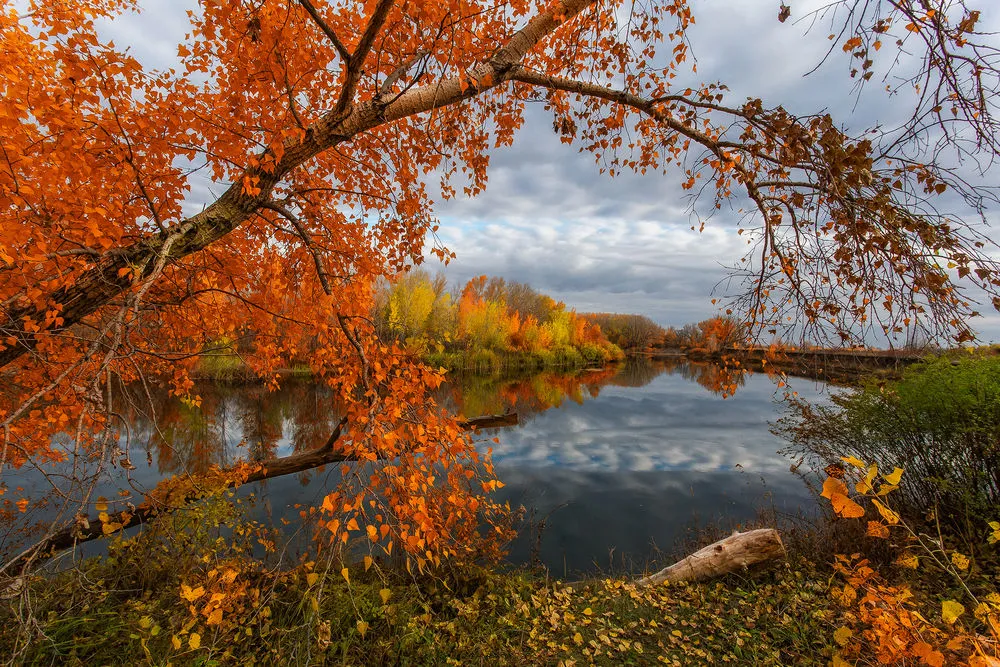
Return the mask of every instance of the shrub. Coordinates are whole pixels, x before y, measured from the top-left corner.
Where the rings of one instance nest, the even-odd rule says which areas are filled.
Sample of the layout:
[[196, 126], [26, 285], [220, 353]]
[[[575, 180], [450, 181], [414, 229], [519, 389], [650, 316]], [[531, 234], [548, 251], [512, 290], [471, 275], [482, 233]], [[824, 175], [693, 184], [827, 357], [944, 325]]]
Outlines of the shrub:
[[1000, 357], [986, 354], [946, 355], [908, 368], [898, 381], [881, 384], [871, 381], [859, 389], [833, 396], [831, 405], [812, 405], [803, 401], [792, 402], [791, 414], [780, 420], [773, 430], [793, 442], [792, 450], [823, 464], [837, 463], [844, 454], [906, 468], [908, 473], [900, 487], [897, 501], [911, 519], [922, 520], [930, 509], [947, 529], [978, 543], [987, 521], [994, 519], [995, 508], [1000, 501]]

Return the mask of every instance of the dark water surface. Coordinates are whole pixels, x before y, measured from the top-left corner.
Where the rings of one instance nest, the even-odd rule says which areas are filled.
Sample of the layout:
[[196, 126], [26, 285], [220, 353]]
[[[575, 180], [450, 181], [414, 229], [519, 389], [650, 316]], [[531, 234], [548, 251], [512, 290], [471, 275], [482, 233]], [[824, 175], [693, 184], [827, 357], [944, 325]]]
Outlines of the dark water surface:
[[[569, 374], [547, 372], [517, 379], [458, 377], [442, 390], [440, 400], [469, 416], [517, 411], [522, 425], [483, 433], [481, 447], [492, 446], [497, 474], [506, 485], [499, 497], [528, 510], [521, 536], [512, 546], [510, 558], [514, 563], [542, 562], [558, 576], [596, 569], [641, 568], [656, 548], [671, 550], [686, 536], [708, 525], [726, 530], [755, 517], [761, 509], [793, 513], [810, 510], [814, 503], [803, 481], [789, 471], [790, 459], [777, 453], [785, 444], [768, 431], [769, 423], [781, 415], [781, 393], [770, 378], [758, 375], [739, 378], [736, 393], [724, 399], [721, 392], [733, 380], [714, 365], [636, 360], [608, 369]], [[162, 398], [155, 421], [137, 410], [129, 418], [129, 455], [133, 466], [130, 485], [140, 491], [151, 488], [165, 476], [232, 464], [240, 458], [263, 459], [286, 455], [323, 444], [336, 423], [324, 387], [292, 381], [275, 393], [258, 386], [200, 386], [201, 407]], [[253, 485], [256, 518], [294, 530], [300, 513], [296, 506], [320, 502], [340, 474], [329, 465], [325, 470], [300, 473]], [[7, 486], [22, 485], [27, 495], [46, 487], [37, 471], [5, 472]], [[802, 379], [794, 387], [805, 399], [817, 397], [825, 387]]]

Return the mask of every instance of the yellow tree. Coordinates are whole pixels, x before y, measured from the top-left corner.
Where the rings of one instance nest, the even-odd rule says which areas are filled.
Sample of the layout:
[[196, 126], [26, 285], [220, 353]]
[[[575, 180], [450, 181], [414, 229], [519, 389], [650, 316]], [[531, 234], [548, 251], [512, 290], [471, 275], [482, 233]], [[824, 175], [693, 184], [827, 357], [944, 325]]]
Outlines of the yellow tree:
[[[420, 262], [425, 237], [436, 228], [428, 182], [439, 179], [444, 198], [486, 188], [490, 148], [515, 142], [527, 102], [544, 100], [560, 133], [607, 165], [607, 171], [674, 171], [717, 206], [731, 196], [751, 202], [743, 222], [751, 241], [742, 311], [759, 332], [801, 314], [806, 327], [827, 326], [848, 341], [876, 322], [891, 332], [916, 317], [935, 333], [970, 337], [965, 321], [974, 310], [949, 273], [996, 295], [998, 278], [984, 239], [959, 217], [939, 212], [937, 203], [953, 190], [966, 197], [975, 216], [984, 195], [960, 179], [947, 158], [975, 152], [996, 157], [996, 49], [978, 29], [980, 14], [953, 0], [848, 1], [836, 44], [857, 63], [855, 75], [866, 81], [873, 61], [907, 51], [916, 57], [914, 114], [903, 130], [882, 142], [878, 134], [849, 135], [826, 113], [801, 117], [761, 100], [731, 101], [720, 83], [699, 83], [687, 64], [692, 13], [687, 1], [556, 0], [458, 1], [201, 0], [173, 69], [146, 70], [121, 46], [101, 40], [96, 21], [141, 8], [134, 0], [31, 0], [0, 5], [0, 368], [5, 376], [0, 396], [0, 467], [39, 465], [70, 453], [90, 456], [98, 468], [128, 464], [116, 418], [117, 385], [164, 377], [179, 396], [191, 393], [190, 370], [208, 344], [254, 332], [252, 348], [241, 352], [253, 370], [268, 379], [308, 344], [308, 362], [347, 407], [345, 426], [330, 439], [345, 463], [345, 483], [324, 502], [331, 538], [344, 541], [353, 533], [433, 560], [472, 548], [477, 520], [494, 509], [476, 493], [495, 486], [490, 470], [455, 423], [426, 394], [441, 376], [408, 361], [376, 336], [369, 316], [376, 281]], [[211, 175], [219, 196], [194, 213], [189, 198], [193, 172]], [[89, 485], [65, 493], [68, 520], [94, 506]], [[54, 433], [64, 433], [69, 445], [54, 446]]]

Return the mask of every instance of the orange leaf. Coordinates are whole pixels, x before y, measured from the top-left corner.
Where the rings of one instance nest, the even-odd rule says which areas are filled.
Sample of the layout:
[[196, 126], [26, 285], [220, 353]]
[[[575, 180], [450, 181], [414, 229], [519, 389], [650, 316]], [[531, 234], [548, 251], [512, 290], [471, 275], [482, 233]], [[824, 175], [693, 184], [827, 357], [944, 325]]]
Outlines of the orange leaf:
[[832, 500], [833, 496], [837, 494], [845, 496], [848, 494], [848, 488], [842, 481], [834, 477], [828, 477], [824, 483], [821, 496]]
[[864, 516], [865, 512], [863, 508], [844, 494], [834, 493], [830, 499], [836, 514], [845, 518], [859, 518]]

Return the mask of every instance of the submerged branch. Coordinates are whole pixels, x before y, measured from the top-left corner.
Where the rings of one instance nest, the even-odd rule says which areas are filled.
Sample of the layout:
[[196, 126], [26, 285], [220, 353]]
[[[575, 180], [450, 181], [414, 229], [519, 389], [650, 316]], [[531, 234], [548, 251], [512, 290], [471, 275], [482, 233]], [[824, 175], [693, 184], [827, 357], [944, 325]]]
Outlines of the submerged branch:
[[[203, 497], [195, 490], [186, 495], [173, 507], [168, 507], [150, 497], [139, 507], [133, 510], [125, 510], [107, 514], [107, 519], [79, 517], [74, 525], [51, 534], [0, 567], [0, 574], [19, 570], [18, 574], [23, 574], [32, 567], [52, 556], [57, 552], [149, 522], [159, 514]], [[219, 477], [235, 477], [226, 483], [226, 488], [236, 488], [246, 484], [306, 471], [333, 463], [356, 461], [355, 456], [342, 454], [334, 448], [341, 436], [348, 419], [342, 418], [325, 444], [315, 449], [264, 462], [249, 474], [244, 476], [238, 475], [236, 467], [219, 471]], [[457, 422], [459, 427], [466, 430], [518, 425], [518, 414], [488, 415]]]

